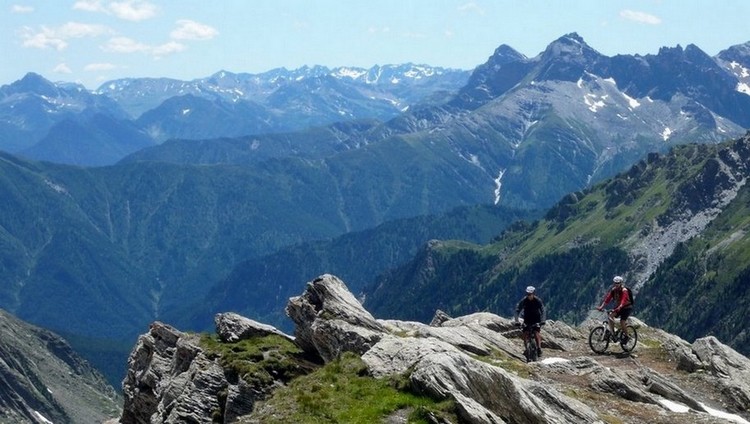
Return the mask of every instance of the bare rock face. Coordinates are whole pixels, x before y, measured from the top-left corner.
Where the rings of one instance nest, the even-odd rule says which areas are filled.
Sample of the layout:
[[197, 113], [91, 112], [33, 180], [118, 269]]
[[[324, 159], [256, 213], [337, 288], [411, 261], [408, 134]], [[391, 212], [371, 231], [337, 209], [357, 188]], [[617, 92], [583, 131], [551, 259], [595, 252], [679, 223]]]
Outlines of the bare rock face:
[[693, 351], [703, 366], [714, 378], [714, 382], [728, 397], [734, 407], [741, 410], [750, 411], [750, 360], [729, 347], [719, 342], [715, 337], [710, 336], [696, 340], [693, 344]]
[[289, 336], [272, 326], [255, 321], [235, 313], [220, 313], [215, 316], [216, 333], [223, 342], [235, 342], [244, 339], [259, 336], [261, 337], [273, 334], [286, 338], [291, 339]]
[[47, 423], [98, 423], [119, 415], [121, 402], [114, 388], [107, 384], [103, 376], [75, 352], [64, 338], [49, 331], [29, 324], [0, 309], [0, 423], [6, 424]]
[[296, 325], [295, 332], [297, 345], [306, 351], [315, 352], [326, 362], [333, 360], [346, 351], [362, 354], [378, 341], [384, 332], [384, 327], [369, 312], [365, 310], [340, 279], [332, 275], [326, 274], [308, 283], [304, 294], [290, 299], [286, 309], [287, 314]]
[[[163, 323], [154, 322], [148, 333], [140, 337], [128, 361], [128, 373], [123, 383], [124, 409], [120, 422], [124, 424], [159, 423], [198, 423], [211, 422], [213, 417], [230, 416], [236, 417], [250, 412], [253, 403], [248, 391], [240, 385], [230, 384], [225, 377], [224, 370], [216, 361], [209, 359], [198, 345], [197, 337], [179, 331]], [[227, 399], [222, 405], [219, 393], [227, 393]]]

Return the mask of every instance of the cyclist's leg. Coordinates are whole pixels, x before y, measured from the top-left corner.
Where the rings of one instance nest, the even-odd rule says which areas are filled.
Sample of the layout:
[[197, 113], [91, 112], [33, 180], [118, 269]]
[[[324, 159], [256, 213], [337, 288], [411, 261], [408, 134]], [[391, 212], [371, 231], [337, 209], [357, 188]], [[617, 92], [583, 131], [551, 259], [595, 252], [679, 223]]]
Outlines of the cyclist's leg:
[[535, 334], [535, 338], [537, 351], [540, 356], [541, 356], [542, 352], [541, 347], [541, 333], [540, 328], [535, 328], [534, 330]]
[[621, 332], [623, 339], [627, 338], [627, 322], [632, 310], [632, 308], [626, 308], [622, 310], [621, 310], [619, 316], [620, 314], [620, 324]]

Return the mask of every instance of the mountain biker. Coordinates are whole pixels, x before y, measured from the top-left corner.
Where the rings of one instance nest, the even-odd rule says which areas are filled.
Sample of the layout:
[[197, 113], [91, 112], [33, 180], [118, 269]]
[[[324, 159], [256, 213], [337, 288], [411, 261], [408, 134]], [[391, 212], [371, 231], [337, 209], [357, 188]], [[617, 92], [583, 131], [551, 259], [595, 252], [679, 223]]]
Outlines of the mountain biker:
[[622, 342], [627, 343], [628, 338], [626, 328], [627, 324], [627, 320], [631, 314], [633, 309], [632, 296], [630, 289], [623, 286], [624, 278], [616, 275], [613, 279], [613, 286], [608, 292], [602, 302], [597, 308], [600, 312], [603, 310], [604, 306], [613, 300], [617, 306], [609, 313], [609, 318], [608, 323], [611, 334], [614, 334], [614, 319], [619, 317], [622, 337]]
[[[534, 324], [544, 325], [545, 321], [545, 315], [544, 306], [542, 300], [535, 295], [535, 286], [528, 286], [526, 289], [526, 294], [519, 302], [516, 308], [514, 321], [519, 326], [519, 313], [524, 317], [524, 326], [531, 328], [534, 333], [538, 355], [542, 355], [540, 330], [539, 326], [534, 326]], [[527, 331], [523, 331], [523, 335], [524, 345], [528, 337]]]

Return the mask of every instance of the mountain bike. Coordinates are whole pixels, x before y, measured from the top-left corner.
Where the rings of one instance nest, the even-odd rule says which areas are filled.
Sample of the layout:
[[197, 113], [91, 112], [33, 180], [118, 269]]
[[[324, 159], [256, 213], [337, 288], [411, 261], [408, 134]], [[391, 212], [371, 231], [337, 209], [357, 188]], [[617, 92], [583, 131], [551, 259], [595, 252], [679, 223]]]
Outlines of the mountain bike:
[[[533, 362], [538, 360], [539, 352], [537, 349], [536, 342], [535, 333], [540, 331], [541, 327], [544, 323], [535, 323], [537, 324], [529, 325], [523, 324], [521, 332], [525, 334], [524, 351], [524, 356], [527, 362]], [[521, 325], [520, 323], [517, 325]]]
[[613, 334], [610, 330], [608, 323], [615, 320], [610, 317], [610, 309], [605, 312], [605, 318], [602, 322], [602, 324], [595, 327], [591, 330], [588, 341], [589, 345], [593, 352], [600, 354], [604, 353], [607, 349], [610, 342], [614, 342], [619, 343], [624, 352], [631, 352], [636, 346], [638, 339], [638, 335], [635, 327], [630, 324], [626, 325], [626, 334], [623, 335], [618, 323], [615, 323], [615, 330]]

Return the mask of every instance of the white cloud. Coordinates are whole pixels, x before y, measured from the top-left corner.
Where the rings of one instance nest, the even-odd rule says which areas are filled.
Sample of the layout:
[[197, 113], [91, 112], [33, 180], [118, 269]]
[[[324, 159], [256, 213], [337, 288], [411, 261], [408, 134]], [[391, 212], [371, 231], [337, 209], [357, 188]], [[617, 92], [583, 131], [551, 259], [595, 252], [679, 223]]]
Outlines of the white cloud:
[[633, 21], [646, 24], [657, 25], [662, 23], [661, 19], [654, 15], [649, 14], [644, 12], [636, 11], [625, 9], [627, 10], [622, 10], [619, 14], [622, 18]]
[[98, 72], [99, 71], [106, 71], [111, 70], [116, 68], [117, 67], [113, 64], [109, 63], [93, 63], [85, 66], [84, 69], [86, 71]]
[[60, 27], [55, 31], [63, 38], [73, 38], [94, 37], [111, 33], [113, 31], [106, 26], [93, 24], [86, 24], [75, 22], [67, 22]]
[[22, 44], [24, 47], [44, 49], [48, 48], [52, 48], [59, 51], [65, 49], [69, 44], [62, 38], [55, 34], [55, 31], [46, 27], [42, 27], [40, 30], [36, 31], [29, 27], [23, 27], [20, 32], [20, 35], [23, 40]]
[[218, 35], [218, 31], [214, 28], [191, 20], [184, 19], [176, 21], [178, 27], [170, 33], [171, 38], [177, 40], [206, 40], [214, 38]]
[[109, 14], [113, 15], [123, 20], [136, 21], [140, 21], [152, 18], [157, 15], [157, 7], [153, 4], [147, 1], [141, 0], [131, 0], [104, 2], [100, 0], [77, 0], [73, 6], [73, 10], [79, 10]]
[[34, 8], [32, 6], [22, 5], [21, 5], [16, 4], [11, 6], [11, 12], [14, 13], [30, 13], [34, 12]]
[[70, 74], [72, 73], [72, 70], [64, 63], [60, 63], [54, 67], [52, 71], [55, 73]]
[[156, 58], [160, 58], [165, 56], [183, 51], [187, 49], [185, 45], [175, 41], [171, 41], [163, 44], [155, 46], [141, 43], [126, 37], [114, 37], [109, 40], [106, 45], [101, 47], [103, 51], [117, 53], [144, 53], [152, 56]]
[[102, 35], [108, 34], [112, 32], [108, 27], [101, 25], [86, 24], [74, 22], [68, 22], [59, 27], [54, 28], [43, 26], [36, 30], [30, 27], [23, 27], [20, 32], [20, 36], [23, 40], [22, 45], [25, 47], [45, 49], [46, 48], [52, 48], [59, 51], [67, 48], [68, 44], [67, 40], [73, 38], [96, 37]]
[[101, 12], [106, 13], [107, 11], [106, 7], [103, 6], [101, 0], [79, 0], [74, 3], [73, 8], [75, 10], [80, 10], [92, 12]]
[[119, 18], [132, 21], [139, 21], [152, 18], [152, 17], [156, 16], [157, 7], [149, 2], [138, 0], [125, 0], [127, 1], [115, 2], [110, 2], [109, 9]]
[[180, 43], [173, 41], [157, 46], [154, 46], [151, 50], [152, 55], [157, 58], [184, 51], [187, 47]]
[[147, 52], [151, 51], [151, 47], [145, 44], [140, 43], [132, 39], [125, 37], [114, 37], [109, 40], [106, 45], [102, 46], [102, 49], [107, 52], [124, 53]]

